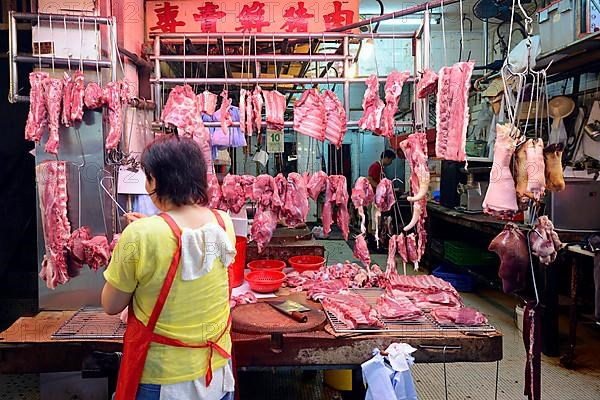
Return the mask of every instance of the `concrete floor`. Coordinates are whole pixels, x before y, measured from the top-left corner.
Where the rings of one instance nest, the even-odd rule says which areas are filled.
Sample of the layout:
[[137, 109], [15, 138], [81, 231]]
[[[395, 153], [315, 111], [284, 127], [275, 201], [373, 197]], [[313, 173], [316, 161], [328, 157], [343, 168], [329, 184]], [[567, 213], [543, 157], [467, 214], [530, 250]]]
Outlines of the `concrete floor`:
[[[577, 370], [568, 370], [560, 366], [558, 358], [542, 357], [542, 398], [553, 400], [600, 400], [600, 329], [593, 326], [581, 324], [578, 328], [577, 357]], [[504, 400], [524, 399], [523, 390], [525, 352], [520, 334], [515, 324], [514, 315], [515, 299], [498, 292], [487, 290], [481, 290], [475, 293], [461, 293], [466, 304], [484, 312], [492, 324], [504, 334], [503, 346], [504, 358], [498, 363], [499, 371], [497, 399]], [[322, 374], [304, 375], [298, 371], [268, 372], [249, 372], [240, 374], [240, 393], [243, 400], [295, 399], [328, 400], [341, 399], [341, 393], [324, 386]], [[455, 363], [446, 365], [448, 399], [469, 399], [478, 400], [495, 399], [496, 363]], [[420, 400], [437, 400], [445, 398], [443, 364], [416, 364], [413, 368], [413, 374]], [[0, 400], [40, 400], [40, 375], [0, 375]], [[353, 259], [350, 247], [342, 240], [324, 240], [328, 262], [340, 260]], [[387, 255], [382, 254], [372, 254], [373, 262], [384, 266]], [[561, 327], [567, 328], [567, 320], [561, 320]], [[61, 399], [52, 395], [51, 399]]]

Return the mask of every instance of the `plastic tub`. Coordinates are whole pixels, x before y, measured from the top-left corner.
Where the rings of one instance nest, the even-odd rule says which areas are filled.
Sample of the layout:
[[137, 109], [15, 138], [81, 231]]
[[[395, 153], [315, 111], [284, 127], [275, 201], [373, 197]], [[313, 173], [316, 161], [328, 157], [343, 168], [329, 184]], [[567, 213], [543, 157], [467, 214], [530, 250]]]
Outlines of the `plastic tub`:
[[271, 270], [261, 270], [249, 272], [246, 276], [246, 280], [249, 284], [250, 288], [254, 291], [260, 293], [269, 293], [274, 292], [280, 288], [286, 277], [285, 273], [279, 271]]
[[464, 292], [472, 292], [475, 288], [475, 282], [473, 278], [465, 273], [461, 273], [456, 269], [445, 265], [441, 265], [443, 266], [439, 266], [433, 270], [432, 275], [442, 279], [450, 283], [457, 291]]
[[250, 271], [267, 270], [271, 270], [282, 271], [286, 267], [286, 263], [280, 260], [264, 259], [266, 260], [255, 260], [248, 263], [247, 265]]
[[242, 285], [244, 281], [244, 268], [246, 264], [246, 256], [247, 238], [243, 236], [236, 236], [236, 254], [235, 258], [233, 262], [230, 266], [228, 270], [230, 288], [238, 287]]
[[311, 270], [317, 270], [325, 264], [325, 260], [322, 256], [306, 255], [297, 256], [291, 257], [288, 261], [292, 268], [293, 268], [300, 273]]

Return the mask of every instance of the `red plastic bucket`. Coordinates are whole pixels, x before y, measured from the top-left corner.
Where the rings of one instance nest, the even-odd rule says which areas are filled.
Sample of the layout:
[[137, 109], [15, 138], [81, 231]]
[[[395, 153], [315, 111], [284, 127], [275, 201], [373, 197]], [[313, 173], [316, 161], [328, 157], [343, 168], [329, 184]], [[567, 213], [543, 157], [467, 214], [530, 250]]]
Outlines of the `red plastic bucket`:
[[236, 236], [236, 249], [237, 253], [235, 257], [234, 261], [229, 268], [229, 280], [230, 288], [240, 287], [244, 281], [244, 270], [246, 263], [246, 256], [247, 238], [242, 236]]

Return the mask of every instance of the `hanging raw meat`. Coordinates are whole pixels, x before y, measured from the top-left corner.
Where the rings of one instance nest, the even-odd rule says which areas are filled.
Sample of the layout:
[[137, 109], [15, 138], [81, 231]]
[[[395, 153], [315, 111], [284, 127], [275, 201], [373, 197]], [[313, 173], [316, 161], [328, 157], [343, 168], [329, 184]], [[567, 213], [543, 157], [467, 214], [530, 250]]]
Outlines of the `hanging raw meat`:
[[54, 78], [46, 78], [43, 83], [44, 87], [47, 115], [48, 113], [48, 127], [49, 135], [45, 147], [46, 152], [57, 156], [59, 147], [59, 131], [61, 111], [61, 105], [63, 84], [63, 80]]
[[351, 198], [354, 206], [358, 211], [361, 221], [361, 233], [366, 233], [365, 218], [364, 207], [369, 205], [373, 203], [375, 195], [371, 185], [367, 178], [363, 177], [359, 177], [356, 181], [353, 190], [352, 188]]
[[110, 260], [110, 248], [106, 236], [102, 235], [99, 235], [83, 242], [85, 257], [85, 261], [89, 268], [95, 271], [103, 267], [107, 266]]
[[417, 239], [414, 233], [409, 233], [411, 234], [406, 235], [405, 239], [407, 255], [408, 261], [413, 264], [415, 270], [418, 270], [418, 265], [420, 258], [417, 247]]
[[244, 189], [245, 200], [250, 201], [254, 201], [253, 192], [253, 187], [256, 180], [256, 177], [255, 177], [251, 175], [242, 175], [240, 178], [240, 183], [242, 187], [243, 191]]
[[228, 96], [228, 91], [225, 89], [223, 89], [220, 95], [222, 99], [220, 110], [220, 118], [221, 128], [224, 135], [228, 135], [229, 131], [229, 127], [233, 124], [231, 113], [231, 108], [232, 100]]
[[206, 90], [196, 96], [196, 100], [198, 105], [198, 109], [202, 112], [208, 115], [212, 116], [216, 110], [216, 106], [218, 101], [218, 95], [214, 94], [207, 90]]
[[44, 83], [46, 79], [50, 79], [48, 73], [42, 72], [31, 72], [29, 75], [29, 81], [31, 86], [30, 95], [30, 107], [25, 129], [25, 139], [39, 143], [43, 134], [44, 127], [47, 125], [48, 119], [46, 105]]
[[223, 202], [221, 188], [216, 175], [212, 174], [208, 174], [208, 207], [212, 209], [227, 209], [227, 205]]
[[524, 144], [526, 153], [528, 166], [527, 171], [528, 175], [527, 188], [528, 195], [536, 202], [539, 202], [543, 196], [545, 191], [545, 170], [544, 155], [543, 151], [544, 147], [542, 139], [530, 139]]
[[284, 203], [282, 207], [282, 216], [289, 227], [296, 227], [305, 223], [309, 209], [308, 196], [304, 179], [300, 174], [293, 172], [288, 174]]
[[557, 144], [551, 144], [544, 149], [545, 173], [546, 189], [547, 189], [553, 192], [559, 192], [565, 189], [565, 183], [563, 174], [562, 159], [562, 155], [564, 148], [564, 144], [559, 143]]
[[89, 82], [84, 91], [84, 102], [85, 106], [89, 109], [96, 109], [102, 107], [106, 102], [104, 95], [104, 90], [95, 82]]
[[251, 229], [251, 235], [254, 241], [256, 241], [259, 253], [262, 253], [267, 245], [270, 241], [277, 226], [277, 216], [272, 210], [259, 210], [254, 218]]
[[77, 123], [82, 121], [83, 116], [83, 112], [84, 98], [85, 88], [84, 81], [85, 77], [82, 71], [76, 70], [73, 75], [73, 84], [71, 96], [70, 119], [72, 124]]
[[367, 268], [370, 266], [371, 262], [370, 254], [368, 248], [365, 238], [364, 234], [361, 234], [356, 237], [354, 250], [353, 253], [354, 257], [361, 261], [362, 264]]
[[72, 99], [73, 83], [73, 78], [64, 70], [63, 84], [62, 103], [61, 123], [66, 127], [71, 127], [71, 113], [70, 115]]
[[46, 161], [39, 164], [36, 168], [36, 173], [41, 219], [44, 239], [45, 251], [39, 276], [45, 281], [48, 288], [54, 289], [57, 285], [66, 283], [69, 279], [67, 263], [67, 245], [71, 235], [71, 227], [67, 215], [67, 207], [66, 164], [62, 161]]
[[389, 276], [396, 272], [396, 268], [397, 268], [396, 264], [397, 242], [397, 235], [392, 235], [389, 240], [388, 245], [388, 256], [387, 260], [386, 273], [385, 272], [386, 279], [389, 279]]
[[450, 67], [443, 67], [439, 74], [436, 108], [436, 156], [445, 160], [466, 161], [466, 135], [469, 119], [469, 113], [468, 100], [471, 77], [474, 66], [474, 61], [460, 62]]
[[253, 186], [253, 200], [256, 204], [258, 211], [278, 209], [283, 205], [283, 200], [280, 198], [278, 188], [274, 178], [271, 175], [263, 174], [257, 177]]
[[240, 90], [239, 105], [238, 104], [240, 119], [240, 129], [242, 133], [245, 133], [252, 134], [247, 132], [246, 125], [246, 102], [247, 92], [245, 89], [241, 88]]
[[420, 99], [427, 98], [430, 94], [434, 94], [437, 90], [438, 76], [433, 70], [426, 68], [421, 77], [418, 81], [416, 85], [416, 97]]
[[[498, 216], [511, 217], [518, 211], [516, 191], [510, 167], [511, 158], [515, 150], [515, 139], [511, 138], [512, 125], [508, 124], [496, 124], [496, 141], [494, 147], [494, 159], [490, 176], [489, 185], [482, 205], [485, 213]], [[518, 137], [518, 130], [514, 135]]]
[[[411, 220], [404, 228], [404, 231], [408, 231], [418, 225], [417, 232], [424, 231], [424, 220], [426, 216], [426, 208], [427, 200], [426, 195], [429, 187], [430, 175], [428, 165], [426, 132], [416, 132], [400, 143], [399, 145], [405, 155], [411, 170], [410, 185], [413, 195], [407, 197], [407, 200], [413, 204], [413, 212]], [[420, 246], [424, 248], [425, 241], [424, 237], [419, 236], [419, 243], [423, 242]]]
[[524, 290], [527, 286], [529, 262], [529, 254], [525, 235], [521, 231], [515, 223], [507, 223], [502, 232], [495, 237], [488, 246], [488, 250], [496, 253], [500, 259], [500, 265], [498, 275], [502, 279], [503, 289], [505, 293], [515, 293]]
[[121, 96], [120, 82], [107, 82], [104, 92], [104, 98], [106, 99], [108, 110], [109, 131], [106, 139], [105, 148], [108, 150], [116, 149], [121, 139], [122, 133], [123, 121], [122, 117], [123, 107]]
[[403, 272], [405, 276], [406, 274], [406, 264], [408, 261], [408, 256], [406, 244], [406, 239], [404, 233], [400, 233], [400, 234], [396, 236], [396, 246], [398, 254], [402, 260], [403, 262]]
[[254, 119], [253, 123], [256, 130], [259, 135], [262, 128], [262, 110], [264, 102], [262, 94], [262, 90], [260, 86], [257, 85], [254, 90], [252, 96], [253, 115]]
[[221, 188], [222, 192], [223, 200], [230, 211], [234, 213], [239, 213], [246, 201], [244, 189], [242, 188], [240, 176], [237, 175], [227, 174], [223, 180], [223, 183]]
[[326, 173], [322, 171], [318, 171], [310, 176], [310, 178], [307, 184], [307, 191], [310, 198], [316, 202], [321, 192], [325, 190], [327, 183], [328, 177]]
[[303, 92], [301, 97], [294, 105], [294, 130], [301, 134], [323, 141], [325, 137], [326, 128], [327, 124], [325, 107], [317, 89], [312, 88]]
[[383, 178], [376, 187], [374, 200], [376, 208], [374, 219], [375, 219], [375, 238], [378, 244], [379, 242], [379, 220], [382, 212], [386, 212], [390, 210], [395, 203], [395, 199], [393, 186], [391, 181], [387, 178]]
[[328, 177], [325, 200], [323, 207], [322, 217], [323, 227], [323, 232], [327, 237], [331, 230], [331, 226], [333, 222], [333, 215], [334, 209], [337, 209], [336, 214], [336, 222], [338, 226], [342, 231], [344, 240], [348, 240], [349, 226], [349, 215], [347, 207], [348, 197], [346, 177], [342, 175], [332, 175]]
[[267, 128], [281, 131], [284, 127], [284, 116], [286, 108], [286, 97], [278, 91], [275, 90], [271, 91], [262, 91], [265, 101], [265, 108]]
[[554, 226], [547, 216], [540, 216], [536, 222], [532, 230], [529, 234], [532, 254], [538, 257], [541, 263], [547, 265], [555, 261], [558, 251], [562, 248], [562, 244], [557, 234], [554, 230]]
[[326, 120], [325, 133], [325, 138], [338, 148], [340, 148], [347, 130], [346, 112], [341, 102], [335, 93], [329, 90], [325, 90], [321, 95], [322, 102], [324, 107]]
[[245, 99], [245, 108], [246, 114], [245, 121], [246, 131], [247, 135], [252, 136], [254, 129], [255, 113], [254, 111], [253, 96], [251, 91], [247, 91]]
[[515, 176], [514, 178], [516, 183], [515, 188], [518, 208], [522, 211], [527, 210], [530, 198], [527, 188], [528, 184], [528, 168], [526, 148], [525, 143], [524, 143], [515, 150], [514, 165]]
[[377, 134], [382, 134], [381, 125], [382, 115], [385, 104], [379, 97], [379, 80], [377, 74], [372, 74], [367, 78], [366, 83], [367, 87], [365, 91], [362, 103], [363, 115], [359, 121], [359, 127], [364, 130], [369, 130]]
[[66, 246], [67, 251], [67, 269], [69, 277], [73, 277], [78, 276], [85, 263], [85, 249], [84, 242], [91, 238], [91, 232], [88, 226], [83, 226], [72, 232]]
[[381, 135], [389, 138], [394, 135], [395, 115], [398, 109], [398, 104], [402, 91], [403, 86], [410, 76], [410, 72], [404, 72], [392, 71], [387, 78], [385, 88], [385, 99], [386, 103], [382, 113], [381, 130]]

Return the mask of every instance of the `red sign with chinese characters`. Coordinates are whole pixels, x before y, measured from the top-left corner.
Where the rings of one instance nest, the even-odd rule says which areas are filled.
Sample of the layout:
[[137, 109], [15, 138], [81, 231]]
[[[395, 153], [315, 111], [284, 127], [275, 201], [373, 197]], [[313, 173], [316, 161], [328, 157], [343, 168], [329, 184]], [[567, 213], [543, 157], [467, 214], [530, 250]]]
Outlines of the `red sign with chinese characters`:
[[146, 24], [149, 33], [216, 33], [234, 32], [251, 34], [258, 32], [302, 32], [319, 33], [334, 28], [357, 22], [359, 17], [358, 10], [359, 0], [321, 1], [271, 1], [266, 0], [258, 1], [247, 0], [227, 1], [180, 0], [174, 1], [158, 1], [148, 0], [146, 4]]

